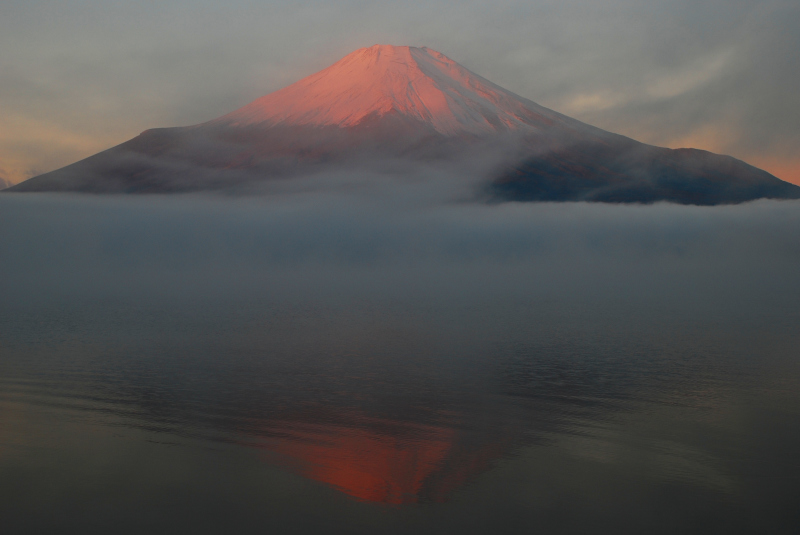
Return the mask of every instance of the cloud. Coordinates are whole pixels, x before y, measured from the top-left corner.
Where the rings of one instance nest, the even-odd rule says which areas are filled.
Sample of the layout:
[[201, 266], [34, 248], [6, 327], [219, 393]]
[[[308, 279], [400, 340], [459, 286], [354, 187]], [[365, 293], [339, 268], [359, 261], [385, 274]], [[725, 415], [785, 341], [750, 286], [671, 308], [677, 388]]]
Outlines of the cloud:
[[278, 192], [259, 198], [234, 198], [203, 195], [128, 198], [37, 194], [8, 194], [0, 197], [0, 254], [3, 259], [2, 293], [21, 302], [106, 295], [124, 295], [138, 299], [191, 298], [199, 284], [208, 295], [271, 293], [290, 300], [309, 298], [322, 289], [351, 288], [356, 296], [366, 292], [398, 296], [412, 288], [436, 287], [436, 292], [457, 299], [466, 281], [473, 280], [476, 291], [506, 295], [519, 290], [560, 294], [568, 300], [619, 293], [636, 301], [673, 292], [690, 299], [693, 285], [701, 284], [723, 296], [736, 287], [735, 298], [757, 299], [759, 292], [782, 285], [791, 296], [800, 254], [796, 238], [800, 220], [800, 204], [793, 202], [758, 202], [737, 206], [706, 208], [666, 205], [640, 206], [516, 203], [485, 206], [435, 196], [428, 203], [431, 185], [390, 181], [374, 188], [315, 189], [312, 181], [304, 192]]
[[0, 171], [0, 190], [10, 187], [14, 183], [7, 178], [6, 179], [6, 175], [1, 169]]
[[646, 92], [652, 98], [658, 100], [674, 98], [689, 92], [694, 91], [714, 81], [724, 74], [725, 69], [730, 65], [736, 53], [734, 49], [728, 49], [708, 57], [702, 58], [693, 65], [683, 68], [677, 72], [661, 75], [656, 75], [652, 81], [647, 84]]

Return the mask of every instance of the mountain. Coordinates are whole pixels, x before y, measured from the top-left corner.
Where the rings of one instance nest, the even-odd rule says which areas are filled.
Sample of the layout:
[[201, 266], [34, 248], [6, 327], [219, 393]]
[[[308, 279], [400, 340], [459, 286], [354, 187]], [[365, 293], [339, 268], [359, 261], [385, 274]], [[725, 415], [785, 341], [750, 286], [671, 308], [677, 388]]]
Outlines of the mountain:
[[693, 149], [670, 150], [646, 145], [574, 120], [514, 94], [473, 73], [432, 49], [378, 45], [355, 51], [329, 67], [222, 117], [195, 126], [147, 130], [128, 142], [61, 169], [28, 180], [7, 191], [67, 191], [105, 193], [139, 193], [214, 190], [250, 191], [277, 179], [331, 173], [388, 172], [401, 175], [419, 165], [452, 165], [460, 172], [478, 176], [476, 195], [484, 200], [645, 202], [668, 201], [692, 204], [736, 203], [759, 198], [800, 198], [800, 188], [735, 159]]

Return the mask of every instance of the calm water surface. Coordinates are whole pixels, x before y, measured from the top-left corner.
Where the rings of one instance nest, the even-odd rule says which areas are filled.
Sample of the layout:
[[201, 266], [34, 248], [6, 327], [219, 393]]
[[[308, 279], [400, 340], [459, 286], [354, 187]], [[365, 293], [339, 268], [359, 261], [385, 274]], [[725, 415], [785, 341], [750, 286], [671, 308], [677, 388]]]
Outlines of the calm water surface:
[[800, 204], [779, 204], [729, 208], [544, 206], [523, 211], [402, 215], [388, 223], [344, 209], [324, 215], [328, 223], [296, 228], [319, 212], [311, 206], [266, 218], [267, 205], [198, 201], [176, 207], [153, 201], [45, 200], [4, 201], [0, 242], [3, 265], [0, 310], [0, 517], [4, 533], [777, 533], [800, 533]]

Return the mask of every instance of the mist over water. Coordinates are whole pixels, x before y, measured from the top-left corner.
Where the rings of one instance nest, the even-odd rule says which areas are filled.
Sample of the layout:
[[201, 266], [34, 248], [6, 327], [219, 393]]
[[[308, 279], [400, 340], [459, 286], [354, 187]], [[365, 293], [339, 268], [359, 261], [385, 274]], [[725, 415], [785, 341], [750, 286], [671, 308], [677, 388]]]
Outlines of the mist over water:
[[125, 197], [0, 195], [0, 515], [13, 532], [310, 532], [374, 533], [513, 532], [536, 529], [551, 533], [794, 533], [800, 525], [797, 502], [800, 392], [799, 334], [800, 203], [768, 201], [720, 207], [508, 203], [487, 205], [468, 202], [453, 180], [444, 176], [433, 182], [343, 180], [321, 190], [311, 179], [301, 187], [248, 198], [203, 195]]

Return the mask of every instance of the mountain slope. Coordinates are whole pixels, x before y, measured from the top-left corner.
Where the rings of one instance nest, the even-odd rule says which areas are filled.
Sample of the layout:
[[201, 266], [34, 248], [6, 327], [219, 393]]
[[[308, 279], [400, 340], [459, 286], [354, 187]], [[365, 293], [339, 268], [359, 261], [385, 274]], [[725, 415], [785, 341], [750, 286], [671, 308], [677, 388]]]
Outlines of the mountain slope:
[[498, 200], [531, 201], [580, 201], [622, 203], [651, 203], [660, 201], [699, 205], [735, 204], [763, 198], [780, 199], [800, 199], [800, 187], [783, 181], [766, 172], [734, 158], [695, 149], [668, 149], [646, 145], [622, 138], [608, 143], [580, 143], [540, 152], [524, 160], [495, 179], [487, 187], [488, 194]]
[[250, 190], [276, 179], [317, 174], [390, 171], [400, 176], [421, 164], [449, 165], [483, 184], [475, 194], [493, 200], [544, 201], [582, 200], [612, 202], [653, 202], [661, 200], [694, 204], [736, 203], [758, 198], [800, 198], [800, 189], [740, 161], [702, 151], [665, 149], [645, 145], [574, 120], [514, 94], [473, 73], [438, 52], [425, 48], [378, 45], [355, 51], [332, 66], [212, 121], [189, 127], [148, 130], [128, 142], [61, 169], [28, 180], [8, 191], [73, 191], [103, 193], [177, 192], [207, 190]]
[[279, 124], [354, 127], [371, 115], [382, 116], [392, 112], [428, 124], [439, 133], [447, 135], [492, 133], [501, 130], [514, 130], [549, 125], [564, 118], [549, 110], [515, 95], [469, 71], [444, 55], [427, 48], [398, 47], [377, 45], [353, 52], [335, 64], [290, 86], [260, 98], [248, 105], [209, 124], [233, 126], [270, 126]]

